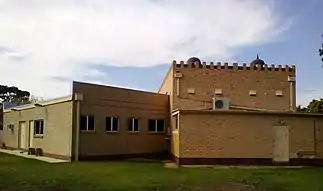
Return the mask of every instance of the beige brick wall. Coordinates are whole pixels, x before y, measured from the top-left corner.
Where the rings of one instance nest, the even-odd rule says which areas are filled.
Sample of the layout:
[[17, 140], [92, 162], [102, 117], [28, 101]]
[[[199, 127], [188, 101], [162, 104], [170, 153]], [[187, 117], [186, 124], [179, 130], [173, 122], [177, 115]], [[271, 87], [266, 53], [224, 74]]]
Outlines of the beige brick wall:
[[[174, 73], [179, 72], [184, 76], [180, 79], [180, 94], [177, 98], [176, 93], [176, 79], [173, 80], [173, 92], [172, 99], [173, 105], [172, 109], [203, 109], [212, 107], [212, 98], [215, 94], [215, 89], [222, 89], [223, 95], [222, 97], [228, 97], [231, 104], [246, 107], [279, 110], [290, 110], [290, 85], [288, 81], [288, 75], [295, 75], [295, 71], [279, 71], [257, 70], [242, 70], [228, 69], [192, 68], [188, 65], [178, 65], [173, 64], [174, 69]], [[249, 96], [249, 90], [257, 90], [257, 96]], [[275, 93], [277, 89], [283, 92], [283, 97], [278, 97]], [[196, 94], [188, 94], [188, 88], [194, 88]], [[292, 104], [296, 107], [295, 103]]]
[[268, 114], [231, 112], [191, 112], [184, 113], [184, 111], [180, 113], [180, 128], [179, 133], [180, 137], [179, 144], [181, 158], [272, 158], [273, 154], [274, 125], [279, 120], [285, 121], [290, 127], [290, 157], [293, 158], [297, 157], [297, 152], [302, 151], [313, 151], [315, 147], [314, 134], [314, 119], [316, 128], [316, 140], [317, 156], [323, 158], [323, 118], [300, 115], [280, 114]]
[[[44, 134], [42, 138], [36, 137], [33, 138], [33, 147], [38, 148], [42, 148], [44, 153], [46, 153], [71, 157], [72, 128], [72, 101], [65, 102], [49, 105], [42, 107], [36, 107], [31, 109], [27, 109], [19, 111], [11, 111], [4, 113], [4, 119], [3, 142], [9, 147], [18, 148], [18, 137], [19, 121], [25, 121], [28, 129], [30, 120], [44, 119]], [[14, 132], [10, 131], [6, 126], [11, 123], [14, 124]]]
[[[89, 155], [106, 155], [129, 154], [154, 153], [167, 151], [169, 149], [165, 137], [165, 133], [152, 133], [148, 132], [148, 119], [164, 119], [165, 123], [165, 130], [169, 125], [169, 96], [167, 95], [145, 92], [97, 85], [75, 82], [73, 85], [73, 92], [82, 93], [85, 99], [81, 102], [81, 114], [86, 115], [93, 115], [95, 119], [95, 132], [80, 132], [80, 156]], [[119, 117], [119, 132], [113, 133], [105, 132], [105, 118], [108, 116]], [[130, 133], [126, 131], [127, 127], [127, 119], [131, 117], [139, 118], [139, 133]]]

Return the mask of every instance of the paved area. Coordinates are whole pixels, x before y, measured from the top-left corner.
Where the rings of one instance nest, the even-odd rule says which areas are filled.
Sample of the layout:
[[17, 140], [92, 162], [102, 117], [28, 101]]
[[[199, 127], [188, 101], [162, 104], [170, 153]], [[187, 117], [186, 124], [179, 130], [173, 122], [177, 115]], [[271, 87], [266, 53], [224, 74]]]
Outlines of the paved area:
[[18, 156], [27, 158], [32, 159], [34, 159], [50, 163], [61, 163], [68, 162], [70, 161], [58, 159], [47, 157], [42, 156], [28, 155], [27, 152], [28, 151], [14, 150], [0, 149], [0, 152], [4, 153]]

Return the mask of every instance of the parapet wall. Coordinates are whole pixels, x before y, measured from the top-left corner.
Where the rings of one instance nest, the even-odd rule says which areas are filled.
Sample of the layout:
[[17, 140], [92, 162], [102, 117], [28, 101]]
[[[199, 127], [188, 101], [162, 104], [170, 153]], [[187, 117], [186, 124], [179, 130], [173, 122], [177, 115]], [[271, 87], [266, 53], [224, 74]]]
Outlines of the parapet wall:
[[207, 62], [198, 63], [200, 62], [190, 63], [185, 63], [184, 61], [180, 61], [178, 64], [174, 59], [173, 64], [174, 68], [204, 68], [208, 69], [227, 70], [255, 70], [274, 71], [278, 71], [285, 72], [283, 71], [291, 72], [295, 72], [295, 65], [290, 66], [288, 65], [277, 65], [271, 64], [273, 65], [268, 65], [266, 64], [262, 66], [260, 65], [256, 65], [252, 64], [248, 65], [246, 63], [242, 63], [242, 65], [238, 65], [238, 63], [233, 63], [232, 65], [228, 65], [230, 64], [226, 62], [223, 63], [219, 62], [213, 63], [215, 62], [205, 63]]

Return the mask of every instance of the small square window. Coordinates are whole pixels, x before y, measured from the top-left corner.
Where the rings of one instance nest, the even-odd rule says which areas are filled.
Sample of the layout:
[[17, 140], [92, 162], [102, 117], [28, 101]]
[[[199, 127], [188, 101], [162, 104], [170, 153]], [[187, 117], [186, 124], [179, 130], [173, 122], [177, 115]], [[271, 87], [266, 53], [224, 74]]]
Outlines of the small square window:
[[129, 118], [128, 121], [128, 126], [127, 131], [132, 132], [138, 132], [139, 130], [138, 119], [136, 118]]
[[195, 94], [195, 89], [193, 88], [188, 88], [187, 91], [189, 94]]
[[280, 90], [278, 90], [275, 92], [276, 96], [283, 96], [283, 92]]
[[44, 133], [44, 121], [42, 120], [35, 120], [34, 123], [34, 135], [43, 135]]
[[94, 131], [95, 129], [95, 127], [94, 116], [93, 116], [87, 115], [89, 116], [81, 116], [80, 119], [80, 130], [83, 131]]
[[222, 89], [215, 89], [215, 95], [222, 95]]
[[249, 95], [252, 96], [256, 96], [257, 95], [257, 91], [255, 90], [249, 90]]
[[163, 132], [165, 131], [164, 120], [160, 119], [150, 119], [149, 122], [148, 127], [148, 131], [153, 132]]
[[119, 130], [119, 118], [115, 117], [106, 117], [106, 132], [118, 132]]

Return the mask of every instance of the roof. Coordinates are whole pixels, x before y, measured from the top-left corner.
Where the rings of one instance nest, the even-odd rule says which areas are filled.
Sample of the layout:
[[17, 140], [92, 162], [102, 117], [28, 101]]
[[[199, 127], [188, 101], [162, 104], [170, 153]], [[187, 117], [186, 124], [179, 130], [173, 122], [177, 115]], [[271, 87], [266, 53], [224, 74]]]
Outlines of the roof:
[[37, 104], [43, 106], [55, 104], [65, 102], [70, 101], [74, 98], [73, 97], [72, 95], [68, 96], [53, 99], [42, 101], [41, 101], [34, 103], [26, 104], [13, 107], [8, 108], [3, 110], [3, 113], [9, 112], [13, 110], [18, 110], [18, 111], [22, 110], [35, 108]]
[[184, 110], [179, 109], [175, 110], [171, 113], [178, 113], [178, 111], [181, 115], [182, 113], [187, 114], [243, 114], [241, 115], [246, 114], [255, 115], [259, 114], [264, 115], [283, 115], [298, 116], [319, 117], [323, 117], [323, 114], [317, 113], [303, 113], [299, 112], [281, 111], [250, 111], [232, 110]]

